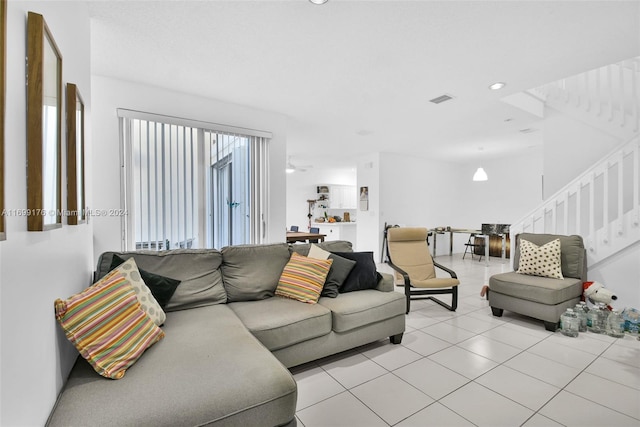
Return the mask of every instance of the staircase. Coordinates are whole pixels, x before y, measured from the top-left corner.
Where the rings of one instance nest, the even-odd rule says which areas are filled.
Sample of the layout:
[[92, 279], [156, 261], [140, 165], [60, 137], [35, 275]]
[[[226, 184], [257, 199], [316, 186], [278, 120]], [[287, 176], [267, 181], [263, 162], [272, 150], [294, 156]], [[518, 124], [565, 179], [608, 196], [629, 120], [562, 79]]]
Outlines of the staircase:
[[640, 57], [596, 69], [527, 91], [527, 94], [534, 97], [546, 105], [618, 138], [625, 142], [546, 200], [542, 204], [510, 227], [511, 239], [521, 232], [563, 234], [577, 234], [583, 237], [587, 250], [589, 269], [640, 241], [640, 110]]
[[640, 241], [640, 139], [636, 136], [607, 156], [549, 198], [540, 206], [510, 227], [511, 240], [519, 233], [579, 234], [584, 238], [590, 268], [630, 246]]
[[640, 131], [640, 57], [637, 57], [589, 71], [529, 90], [527, 93], [550, 107], [625, 141], [630, 139]]

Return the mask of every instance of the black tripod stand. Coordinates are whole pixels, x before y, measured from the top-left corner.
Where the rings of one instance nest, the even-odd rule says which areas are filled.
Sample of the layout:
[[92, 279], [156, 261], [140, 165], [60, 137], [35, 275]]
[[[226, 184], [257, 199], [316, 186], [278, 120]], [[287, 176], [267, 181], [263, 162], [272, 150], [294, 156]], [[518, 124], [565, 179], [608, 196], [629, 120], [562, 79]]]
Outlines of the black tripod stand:
[[385, 222], [383, 234], [383, 238], [381, 254], [381, 263], [387, 262], [385, 260], [386, 253], [387, 239], [387, 231], [390, 227], [391, 228], [399, 227], [399, 225], [389, 225]]

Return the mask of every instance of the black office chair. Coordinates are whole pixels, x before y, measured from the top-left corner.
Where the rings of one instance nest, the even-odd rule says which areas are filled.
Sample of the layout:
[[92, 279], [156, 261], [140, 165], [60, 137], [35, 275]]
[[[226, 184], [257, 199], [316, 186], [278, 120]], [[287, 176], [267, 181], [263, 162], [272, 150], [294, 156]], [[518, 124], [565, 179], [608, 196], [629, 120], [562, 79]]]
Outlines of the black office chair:
[[[318, 227], [310, 227], [310, 233], [320, 234], [318, 233], [320, 232]], [[318, 243], [319, 241], [319, 239], [309, 239], [309, 242], [312, 243]]]
[[290, 229], [291, 232], [297, 232], [299, 231], [299, 227], [297, 226], [291, 226]]

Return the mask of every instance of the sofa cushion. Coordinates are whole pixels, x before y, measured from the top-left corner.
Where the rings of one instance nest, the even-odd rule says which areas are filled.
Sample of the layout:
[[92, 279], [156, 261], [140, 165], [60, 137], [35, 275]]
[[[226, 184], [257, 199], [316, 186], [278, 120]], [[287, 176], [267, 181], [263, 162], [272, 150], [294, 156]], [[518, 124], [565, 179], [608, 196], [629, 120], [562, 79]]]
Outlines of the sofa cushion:
[[306, 257], [293, 252], [289, 261], [284, 268], [275, 291], [276, 296], [284, 297], [307, 303], [315, 304], [320, 296], [324, 283], [333, 261]]
[[554, 305], [581, 296], [583, 291], [581, 279], [571, 278], [559, 279], [525, 275], [514, 272], [508, 272], [491, 276], [489, 282], [489, 287], [492, 293], [495, 292], [526, 300], [532, 301], [548, 305]]
[[85, 361], [80, 359], [74, 367], [49, 421], [49, 426], [191, 426], [212, 424], [245, 426], [262, 425], [283, 425], [294, 419], [297, 392], [296, 384], [290, 373], [244, 326], [233, 312], [225, 305], [214, 305], [169, 313], [165, 324], [166, 338], [148, 351], [127, 373], [122, 381], [110, 381], [96, 375]]
[[316, 244], [311, 244], [309, 251], [307, 255], [309, 257], [319, 259], [328, 259], [331, 252], [325, 250], [321, 248]]
[[367, 325], [392, 318], [399, 315], [403, 315], [406, 311], [406, 300], [404, 295], [398, 292], [383, 292], [372, 289], [370, 290], [363, 290], [356, 292], [342, 293], [336, 298], [329, 298], [321, 297], [318, 304], [325, 307], [331, 311], [332, 319], [332, 329], [337, 332], [346, 332]]
[[[338, 240], [336, 241], [329, 241], [314, 243], [317, 247], [330, 252], [351, 252], [353, 251], [351, 242], [342, 240]], [[311, 244], [307, 243], [305, 244], [290, 244], [288, 249], [292, 252], [295, 252], [305, 256], [308, 256], [310, 250]]]
[[563, 279], [561, 265], [561, 247], [559, 239], [555, 239], [543, 245], [537, 245], [524, 239], [520, 239], [519, 251], [520, 251], [519, 267], [517, 273], [537, 276], [554, 278], [559, 279]]
[[333, 262], [323, 288], [321, 296], [325, 297], [334, 298], [338, 296], [340, 288], [346, 280], [350, 273], [356, 265], [356, 261], [350, 260], [335, 254], [330, 254], [329, 257]]
[[222, 249], [222, 263], [221, 268], [225, 287], [229, 302], [262, 300], [266, 298], [273, 297], [282, 272], [290, 258], [290, 254], [286, 243], [278, 243], [279, 244], [247, 245], [228, 246]]
[[227, 305], [236, 313], [243, 323], [259, 341], [272, 351], [330, 333], [332, 326], [331, 312], [324, 306], [317, 304], [311, 305], [298, 302], [287, 298], [274, 297], [259, 301], [231, 303]]
[[[572, 235], [568, 236], [562, 235], [527, 233], [521, 233], [516, 236], [516, 246], [519, 246], [520, 239], [524, 239], [533, 243], [539, 246], [543, 245], [555, 239], [559, 238], [561, 247], [561, 264], [563, 277], [579, 278], [586, 282], [586, 259], [584, 246], [582, 237], [577, 235]], [[516, 250], [514, 253], [514, 270], [517, 271], [519, 267], [520, 251]]]
[[122, 274], [114, 271], [94, 285], [65, 300], [57, 299], [55, 303], [55, 316], [68, 338], [75, 346], [83, 358], [87, 360], [98, 374], [107, 378], [120, 379], [125, 375], [126, 370], [138, 360], [147, 349], [164, 337], [164, 333], [143, 311], [132, 287]]
[[379, 281], [382, 277], [377, 271], [375, 263], [373, 259], [373, 252], [333, 252], [337, 255], [350, 260], [356, 261], [355, 265], [340, 288], [338, 292], [343, 293], [367, 289], [375, 289]]
[[142, 309], [154, 322], [158, 326], [162, 325], [166, 319], [166, 315], [148, 287], [142, 277], [141, 273], [138, 269], [134, 259], [131, 258], [126, 261], [120, 262], [112, 271], [123, 275], [131, 285], [135, 292]]
[[[169, 302], [180, 282], [181, 281], [170, 278], [142, 270], [138, 268], [138, 271], [141, 279], [149, 289], [155, 299], [161, 308], [164, 308]], [[113, 254], [111, 268], [114, 269], [125, 263], [125, 260], [116, 254]], [[135, 258], [131, 256], [127, 259], [135, 262]]]
[[123, 258], [134, 257], [138, 266], [146, 271], [179, 280], [180, 284], [164, 309], [166, 312], [215, 304], [226, 303], [227, 297], [223, 284], [220, 268], [222, 257], [220, 252], [214, 249], [177, 249], [168, 251], [107, 252], [101, 255], [98, 263], [97, 278], [102, 277], [109, 271], [114, 253]]
[[312, 244], [309, 251], [309, 257], [321, 259], [331, 259], [333, 262], [324, 284], [321, 294], [323, 296], [333, 298], [337, 297], [339, 293], [339, 289], [345, 281], [356, 263], [356, 261], [350, 260], [325, 250], [314, 244]]

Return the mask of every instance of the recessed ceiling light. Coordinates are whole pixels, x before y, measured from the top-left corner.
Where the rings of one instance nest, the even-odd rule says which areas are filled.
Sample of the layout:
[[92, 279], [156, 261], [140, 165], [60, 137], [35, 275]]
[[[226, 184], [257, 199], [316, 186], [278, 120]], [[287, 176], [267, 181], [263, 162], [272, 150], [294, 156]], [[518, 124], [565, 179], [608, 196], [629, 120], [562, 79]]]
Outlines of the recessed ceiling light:
[[309, 0], [310, 2], [314, 4], [319, 5], [326, 3], [329, 0]]
[[489, 88], [489, 89], [493, 90], [497, 90], [502, 89], [505, 85], [506, 87], [506, 83], [502, 82], [497, 82], [495, 83], [490, 85]]

